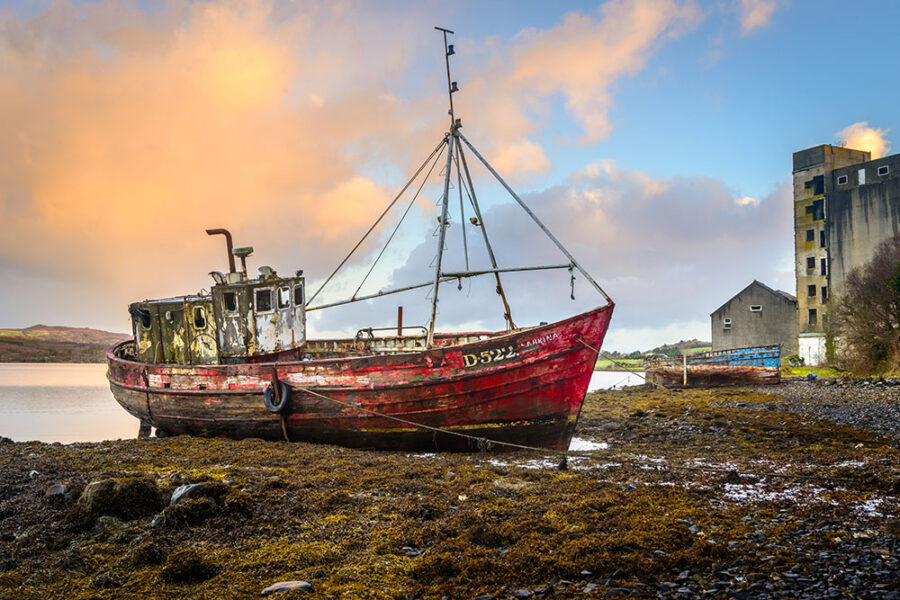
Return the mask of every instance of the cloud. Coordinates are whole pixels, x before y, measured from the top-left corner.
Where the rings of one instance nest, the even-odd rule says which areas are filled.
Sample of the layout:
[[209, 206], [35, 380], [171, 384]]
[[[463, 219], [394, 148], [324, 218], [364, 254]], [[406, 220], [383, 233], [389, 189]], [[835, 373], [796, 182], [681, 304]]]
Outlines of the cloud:
[[760, 28], [768, 26], [770, 24], [772, 16], [776, 9], [776, 0], [740, 0], [739, 10], [741, 34], [745, 36]]
[[[788, 291], [794, 288], [791, 190], [786, 180], [766, 196], [749, 203], [728, 189], [721, 180], [702, 176], [658, 178], [643, 172], [618, 169], [612, 161], [598, 161], [574, 173], [567, 184], [524, 195], [523, 199], [617, 303], [608, 348], [622, 350], [646, 349], [674, 339], [710, 338], [708, 314], [755, 279]], [[604, 303], [580, 273], [575, 273], [574, 301], [570, 299], [571, 283], [569, 271], [564, 270], [502, 276], [517, 325], [526, 325], [557, 320]], [[500, 266], [545, 265], [565, 263], [566, 259], [517, 206], [507, 201], [482, 211]], [[503, 328], [502, 309], [492, 278], [442, 286], [439, 323], [441, 328], [479, 319], [477, 329]], [[398, 285], [427, 280], [433, 271], [434, 239], [428, 234], [391, 278]], [[429, 306], [425, 290], [406, 299], [405, 317], [411, 323], [427, 323]], [[488, 266], [479, 228], [467, 225], [470, 262], [474, 268]], [[451, 227], [444, 261], [450, 271], [463, 263], [458, 231]], [[380, 309], [359, 309], [358, 320], [386, 325], [391, 320], [382, 304]]]
[[602, 4], [592, 13], [571, 12], [565, 15], [560, 23], [547, 29], [526, 29], [506, 44], [491, 39], [469, 63], [462, 62], [463, 71], [479, 65], [473, 76], [465, 79], [465, 94], [459, 97], [460, 114], [466, 115], [479, 131], [492, 131], [492, 142], [486, 149], [491, 156], [514, 156], [526, 150], [528, 160], [514, 167], [519, 171], [535, 170], [541, 173], [549, 164], [532, 139], [552, 115], [551, 104], [557, 96], [563, 98], [566, 111], [582, 131], [581, 144], [593, 144], [607, 137], [615, 126], [610, 115], [614, 107], [613, 88], [621, 78], [634, 75], [643, 69], [649, 59], [666, 41], [684, 34], [700, 21], [700, 11], [693, 2], [677, 2], [673, 0], [613, 0]]
[[277, 9], [266, 2], [205, 3], [173, 2], [160, 12], [144, 13], [128, 3], [73, 5], [57, 2], [25, 18], [9, 11], [0, 13], [0, 109], [6, 128], [0, 140], [0, 260], [63, 281], [72, 277], [109, 290], [110, 304], [123, 306], [128, 299], [197, 290], [210, 267], [222, 267], [220, 243], [203, 235], [206, 227], [231, 227], [238, 243], [258, 246], [251, 263], [267, 262], [293, 270], [302, 258], [306, 270], [321, 271], [348, 248], [347, 236], [362, 233], [389, 199], [385, 186], [362, 174], [366, 165], [401, 165], [436, 141], [436, 121], [415, 121], [424, 103], [401, 106], [394, 98], [369, 92], [383, 87], [384, 71], [403, 68], [404, 54], [388, 50], [377, 59], [362, 51], [375, 37], [375, 29], [362, 29], [342, 17], [341, 5], [309, 3], [302, 9]]
[[[53, 306], [57, 322], [90, 323], [120, 330], [128, 300], [197, 290], [210, 268], [222, 268], [221, 242], [204, 236], [205, 227], [231, 227], [237, 243], [257, 246], [250, 264], [269, 263], [284, 271], [302, 266], [310, 277], [320, 277], [366, 228], [393, 192], [380, 175], [405, 171], [433, 147], [444, 124], [444, 95], [418, 92], [401, 97], [381, 92], [416, 70], [421, 48], [434, 48], [429, 5], [407, 7], [400, 16], [360, 4], [309, 1], [296, 5], [257, 0], [202, 3], [174, 0], [149, 11], [136, 2], [90, 3], [56, 2], [32, 11], [0, 10], [0, 108], [5, 130], [0, 139], [0, 261], [5, 289], [16, 289], [0, 307], [6, 316], [30, 314], [28, 292], [56, 281], [60, 292], [45, 295], [40, 305]], [[476, 142], [512, 178], [550, 172], [550, 158], [536, 138], [551, 120], [558, 97], [590, 143], [603, 138], [611, 130], [615, 82], [641, 71], [666, 40], [682, 34], [700, 19], [694, 3], [671, 0], [612, 0], [590, 13], [570, 13], [548, 29], [528, 29], [507, 40], [472, 41], [458, 63], [464, 93], [457, 96], [462, 114], [479, 133]], [[438, 78], [439, 64], [427, 71]], [[382, 35], [388, 25], [396, 35]]]
[[884, 156], [889, 153], [891, 147], [891, 143], [886, 137], [891, 130], [869, 127], [867, 121], [861, 121], [848, 126], [835, 134], [835, 137], [841, 145], [854, 149], [871, 152], [873, 159]]

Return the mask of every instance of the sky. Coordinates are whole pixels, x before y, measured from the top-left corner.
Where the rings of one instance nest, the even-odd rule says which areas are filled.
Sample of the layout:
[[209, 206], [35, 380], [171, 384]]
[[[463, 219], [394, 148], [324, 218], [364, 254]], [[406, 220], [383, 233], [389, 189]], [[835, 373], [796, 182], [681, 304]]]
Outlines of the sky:
[[[311, 291], [320, 285], [442, 139], [449, 123], [443, 42], [434, 25], [454, 30], [451, 69], [460, 91], [453, 96], [462, 131], [616, 302], [605, 349], [629, 351], [685, 339], [710, 339], [710, 313], [753, 280], [794, 293], [791, 191], [791, 152], [828, 142], [890, 155], [893, 134], [900, 131], [897, 82], [892, 59], [900, 54], [893, 26], [900, 14], [898, 3], [783, 0], [611, 0], [607, 2], [187, 2], [0, 2], [0, 327], [24, 327], [39, 323], [129, 331], [128, 302], [199, 292], [212, 284], [208, 272], [227, 268], [222, 239], [207, 237], [205, 228], [227, 227], [238, 245], [253, 245], [250, 269], [266, 264], [285, 274], [303, 268]], [[396, 235], [359, 294], [432, 280], [445, 157], [432, 171], [417, 198], [407, 192], [319, 297], [331, 302], [351, 296], [398, 223]], [[500, 267], [567, 262], [469, 152], [477, 197]], [[581, 275], [560, 271], [503, 277], [517, 325], [556, 320], [604, 303]], [[431, 292], [424, 290], [308, 315], [309, 336], [343, 334], [394, 323], [400, 303], [408, 324], [427, 324]], [[442, 286], [438, 330], [501, 329], [504, 315], [490, 278]], [[447, 268], [464, 269], [463, 228], [471, 269], [489, 266], [468, 198], [461, 215], [454, 169], [445, 258]]]

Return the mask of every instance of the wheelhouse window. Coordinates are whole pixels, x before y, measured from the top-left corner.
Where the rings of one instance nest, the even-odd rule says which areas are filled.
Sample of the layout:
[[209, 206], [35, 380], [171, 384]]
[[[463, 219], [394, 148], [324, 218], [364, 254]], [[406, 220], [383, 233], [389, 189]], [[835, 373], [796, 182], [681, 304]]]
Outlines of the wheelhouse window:
[[303, 284], [298, 284], [294, 286], [294, 303], [296, 307], [301, 307], [305, 305], [304, 299]]
[[290, 307], [291, 299], [290, 287], [284, 286], [286, 287], [279, 287], [277, 291], [277, 305], [279, 309], [282, 309]]
[[272, 288], [263, 288], [255, 290], [255, 309], [257, 313], [272, 311]]
[[232, 313], [237, 312], [237, 300], [235, 292], [226, 292], [223, 294], [224, 306], [225, 312]]
[[206, 329], [206, 322], [205, 311], [202, 306], [198, 306], [193, 308], [192, 313], [193, 321], [193, 325], [195, 329]]

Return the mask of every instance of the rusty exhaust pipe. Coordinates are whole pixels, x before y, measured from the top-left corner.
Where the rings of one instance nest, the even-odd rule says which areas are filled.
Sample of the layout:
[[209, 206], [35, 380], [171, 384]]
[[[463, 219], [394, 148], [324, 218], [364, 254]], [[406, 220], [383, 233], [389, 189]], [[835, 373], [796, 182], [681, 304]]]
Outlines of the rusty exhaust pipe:
[[231, 233], [227, 229], [221, 228], [215, 229], [207, 229], [206, 232], [209, 236], [216, 235], [225, 235], [226, 241], [230, 273], [236, 272], [235, 262], [233, 252], [233, 245]]
[[398, 315], [397, 336], [402, 338], [403, 320], [403, 307], [398, 305]]

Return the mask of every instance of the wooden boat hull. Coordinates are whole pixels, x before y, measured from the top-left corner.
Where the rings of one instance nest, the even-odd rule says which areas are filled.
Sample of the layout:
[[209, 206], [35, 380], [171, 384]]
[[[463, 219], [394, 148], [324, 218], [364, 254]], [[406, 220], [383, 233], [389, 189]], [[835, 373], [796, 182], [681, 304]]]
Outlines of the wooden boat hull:
[[[373, 449], [473, 451], [487, 448], [477, 438], [565, 450], [571, 440], [602, 341], [608, 328], [613, 309], [613, 303], [550, 325], [491, 336], [476, 342], [432, 348], [428, 351], [296, 361], [193, 366], [147, 364], [124, 358], [126, 342], [112, 347], [108, 353], [110, 389], [118, 402], [132, 415], [166, 433], [280, 440], [303, 441]], [[267, 411], [262, 396], [275, 377], [292, 388], [284, 417]], [[425, 429], [411, 423], [442, 430]]]
[[[760, 347], [726, 350], [687, 357], [687, 385], [696, 387], [741, 385], [778, 384], [781, 377], [779, 346]], [[685, 377], [685, 368], [680, 359], [667, 361], [649, 361], [646, 366], [646, 373], [648, 380], [668, 387], [683, 386]]]

